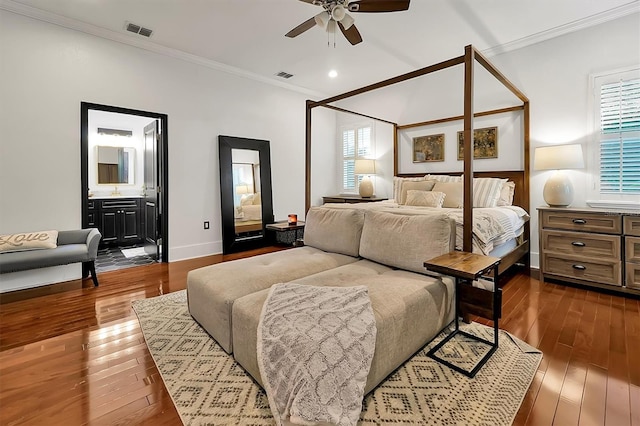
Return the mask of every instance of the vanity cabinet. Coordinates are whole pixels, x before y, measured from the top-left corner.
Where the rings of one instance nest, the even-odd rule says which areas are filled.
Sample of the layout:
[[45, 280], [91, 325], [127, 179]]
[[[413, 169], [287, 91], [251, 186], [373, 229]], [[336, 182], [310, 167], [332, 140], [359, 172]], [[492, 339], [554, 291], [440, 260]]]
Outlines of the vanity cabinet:
[[[95, 213], [97, 220], [96, 227], [102, 232], [102, 245], [113, 245], [134, 244], [140, 242], [142, 239], [141, 207], [140, 198], [119, 198], [117, 199], [106, 199], [90, 200], [96, 204]], [[91, 208], [89, 208], [89, 222], [91, 222]]]
[[542, 277], [555, 279], [638, 294], [640, 290], [640, 213], [616, 211], [588, 208], [563, 208], [541, 207], [539, 211], [540, 245], [540, 268]]

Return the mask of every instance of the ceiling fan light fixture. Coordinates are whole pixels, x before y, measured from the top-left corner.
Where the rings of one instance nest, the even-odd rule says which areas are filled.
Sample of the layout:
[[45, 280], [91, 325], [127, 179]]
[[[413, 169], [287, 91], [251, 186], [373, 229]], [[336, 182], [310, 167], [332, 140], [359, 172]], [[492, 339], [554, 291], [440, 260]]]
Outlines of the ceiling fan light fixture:
[[320, 27], [324, 29], [327, 25], [328, 23], [331, 19], [331, 17], [328, 12], [324, 11], [314, 17], [316, 24]]
[[345, 15], [341, 21], [340, 21], [345, 30], [349, 29], [354, 23], [354, 19], [349, 15], [345, 13]]
[[336, 21], [342, 21], [342, 20], [346, 15], [345, 7], [340, 4], [337, 5], [332, 8], [331, 13], [331, 17]]

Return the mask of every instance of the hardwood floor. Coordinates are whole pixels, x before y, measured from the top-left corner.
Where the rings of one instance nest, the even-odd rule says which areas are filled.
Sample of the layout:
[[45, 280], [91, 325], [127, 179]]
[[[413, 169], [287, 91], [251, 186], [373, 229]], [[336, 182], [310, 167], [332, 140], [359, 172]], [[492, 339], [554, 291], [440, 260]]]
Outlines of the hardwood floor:
[[[23, 300], [3, 295], [0, 312], [0, 425], [89, 424], [127, 425], [132, 424], [177, 425], [180, 420], [144, 342], [138, 322], [130, 306], [132, 300], [164, 294], [185, 288], [187, 272], [192, 269], [240, 256], [212, 256], [167, 264], [158, 264], [100, 274], [100, 287], [94, 289], [90, 280], [69, 282], [56, 295], [40, 289], [41, 295]], [[502, 328], [542, 350], [545, 356], [513, 424], [519, 425], [640, 425], [640, 302], [635, 299], [541, 281], [517, 273], [504, 287]]]

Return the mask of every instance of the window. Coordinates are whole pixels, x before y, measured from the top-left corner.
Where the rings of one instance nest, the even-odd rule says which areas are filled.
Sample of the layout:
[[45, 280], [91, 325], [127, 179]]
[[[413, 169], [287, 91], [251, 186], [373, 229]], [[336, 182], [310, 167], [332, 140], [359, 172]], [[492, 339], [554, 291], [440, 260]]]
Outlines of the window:
[[599, 198], [609, 198], [614, 195], [620, 198], [637, 198], [640, 191], [640, 70], [636, 70], [599, 76], [594, 78], [594, 91], [596, 111], [596, 136], [598, 152], [596, 159], [598, 175], [596, 184], [599, 194]]
[[372, 158], [375, 153], [373, 151], [373, 145], [372, 124], [354, 125], [342, 127], [341, 133], [342, 153], [342, 191], [348, 193], [357, 191], [361, 176], [356, 176], [354, 172], [355, 168], [355, 160], [358, 158]]

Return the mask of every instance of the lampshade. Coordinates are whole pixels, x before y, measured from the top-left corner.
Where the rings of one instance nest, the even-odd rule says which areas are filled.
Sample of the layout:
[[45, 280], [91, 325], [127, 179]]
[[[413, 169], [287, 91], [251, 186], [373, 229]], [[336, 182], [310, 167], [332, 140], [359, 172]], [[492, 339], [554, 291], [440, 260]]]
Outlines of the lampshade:
[[576, 169], [584, 168], [584, 162], [582, 149], [582, 145], [578, 144], [571, 144], [569, 145], [561, 145], [537, 147], [535, 151], [534, 166], [534, 170], [553, 170]]
[[364, 174], [368, 175], [375, 174], [375, 160], [371, 159], [356, 159], [355, 162], [354, 174]]
[[246, 184], [238, 184], [236, 187], [235, 192], [236, 190], [236, 194], [242, 195], [250, 193], [249, 192], [249, 186]]
[[325, 11], [320, 13], [314, 17], [316, 24], [324, 29], [331, 18], [328, 12]]
[[573, 144], [571, 145], [563, 145], [540, 147], [536, 148], [535, 152], [534, 167], [535, 170], [557, 170], [546, 182], [543, 189], [543, 197], [549, 206], [556, 207], [565, 207], [570, 205], [573, 200], [574, 193], [572, 184], [570, 178], [561, 170], [568, 169], [575, 169], [584, 168], [584, 162], [581, 144]]

